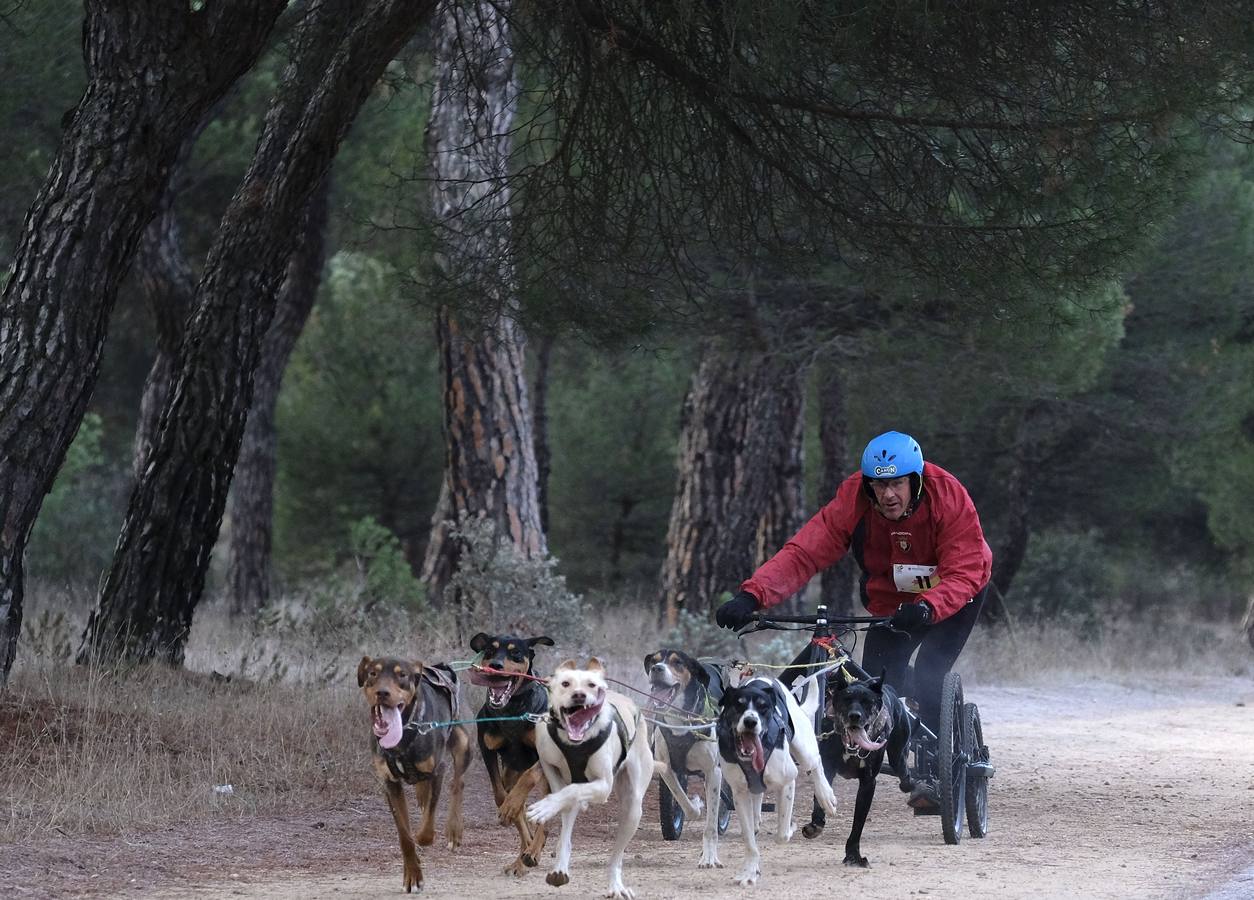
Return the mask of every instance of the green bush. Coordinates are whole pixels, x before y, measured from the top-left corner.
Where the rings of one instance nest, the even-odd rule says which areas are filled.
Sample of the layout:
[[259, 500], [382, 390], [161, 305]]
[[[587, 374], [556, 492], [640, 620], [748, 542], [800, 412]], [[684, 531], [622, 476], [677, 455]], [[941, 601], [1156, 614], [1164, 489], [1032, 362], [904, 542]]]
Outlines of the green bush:
[[550, 556], [530, 560], [515, 550], [512, 544], [499, 536], [493, 523], [486, 519], [462, 517], [451, 537], [461, 543], [459, 565], [445, 593], [445, 600], [455, 598], [464, 620], [480, 623], [481, 630], [535, 635], [545, 634], [564, 644], [578, 644], [586, 640], [588, 633], [583, 598], [567, 589], [564, 576], [556, 571], [557, 560]]

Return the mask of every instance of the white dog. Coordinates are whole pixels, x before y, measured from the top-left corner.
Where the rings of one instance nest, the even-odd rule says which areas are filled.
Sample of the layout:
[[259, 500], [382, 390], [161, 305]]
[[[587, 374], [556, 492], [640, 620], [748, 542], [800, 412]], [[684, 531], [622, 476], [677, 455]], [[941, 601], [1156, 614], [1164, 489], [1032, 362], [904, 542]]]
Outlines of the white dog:
[[773, 678], [755, 677], [725, 691], [721, 700], [717, 731], [724, 780], [730, 785], [746, 847], [745, 865], [734, 881], [743, 886], [754, 884], [761, 873], [756, 831], [760, 823], [763, 792], [770, 791], [778, 798], [777, 843], [787, 842], [793, 834], [792, 815], [798, 775], [813, 774], [815, 798], [828, 814], [836, 812], [836, 797], [829, 782], [825, 778], [813, 725], [814, 708], [803, 709], [792, 694]]
[[528, 820], [544, 823], [560, 813], [562, 823], [554, 867], [545, 880], [557, 887], [569, 882], [572, 832], [577, 815], [588, 803], [605, 803], [614, 789], [619, 797], [618, 831], [609, 866], [610, 897], [631, 900], [635, 895], [622, 881], [622, 866], [625, 847], [636, 831], [641, 817], [643, 798], [654, 771], [647, 735], [635, 704], [625, 696], [607, 690], [604, 669], [594, 657], [581, 669], [573, 659], [562, 663], [549, 680], [549, 723], [536, 729], [536, 749], [552, 793], [527, 807]]

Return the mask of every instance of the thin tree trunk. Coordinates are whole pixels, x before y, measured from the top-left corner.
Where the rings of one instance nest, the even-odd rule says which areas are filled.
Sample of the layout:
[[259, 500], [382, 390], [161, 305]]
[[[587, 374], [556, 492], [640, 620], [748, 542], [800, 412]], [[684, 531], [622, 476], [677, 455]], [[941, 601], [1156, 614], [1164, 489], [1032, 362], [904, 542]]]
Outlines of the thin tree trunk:
[[165, 186], [181, 145], [210, 107], [255, 60], [287, 0], [223, 0], [203, 6], [159, 0], [134, 0], [125, 4], [87, 0], [83, 42], [89, 80], [86, 92], [71, 116], [47, 180], [30, 209], [0, 304], [0, 515], [0, 685], [8, 680], [21, 624], [23, 596], [22, 558], [38, 511], [80, 423], [97, 377], [102, 349], [118, 287]]
[[156, 334], [155, 355], [143, 388], [136, 431], [131, 470], [136, 481], [141, 477], [156, 436], [160, 413], [165, 404], [176, 368], [178, 350], [187, 316], [192, 306], [196, 288], [196, 278], [183, 250], [181, 234], [174, 205], [186, 179], [186, 164], [198, 138], [211, 118], [211, 112], [184, 141], [171, 180], [158, 205], [157, 213], [143, 233], [136, 256], [134, 268], [140, 288], [153, 320]]
[[553, 340], [550, 335], [545, 335], [540, 341], [536, 359], [536, 368], [533, 413], [535, 451], [537, 470], [537, 499], [541, 531], [546, 534], [549, 530], [548, 505], [548, 487], [551, 468], [551, 454], [548, 437], [548, 419], [547, 404], [550, 368]]
[[328, 177], [311, 198], [300, 229], [301, 237], [289, 262], [272, 321], [264, 339], [253, 383], [253, 399], [248, 415], [230, 496], [230, 533], [227, 583], [232, 615], [250, 615], [269, 602], [272, 582], [272, 537], [274, 486], [277, 463], [276, 409], [285, 367], [313, 307], [322, 275], [330, 184]]
[[1002, 538], [995, 549], [991, 579], [997, 590], [990, 591], [981, 614], [982, 620], [992, 623], [1003, 621], [1007, 614], [1003, 601], [1009, 594], [1014, 579], [1025, 558], [1030, 538], [1031, 474], [1041, 456], [1039, 428], [1047, 409], [1045, 401], [1034, 401], [1022, 412], [1010, 458], [1011, 467], [1005, 479], [1003, 491], [1008, 506]]
[[685, 400], [681, 423], [677, 486], [667, 535], [667, 553], [662, 572], [662, 607], [667, 625], [674, 626], [682, 609], [705, 616], [717, 605], [717, 598], [750, 574], [760, 553], [762, 528], [768, 508], [781, 492], [772, 465], [783, 457], [782, 446], [793, 439], [799, 405], [794, 395], [799, 375], [761, 354], [724, 354], [707, 347]]
[[547, 550], [540, 518], [535, 446], [524, 366], [523, 334], [511, 316], [516, 301], [510, 237], [508, 192], [499, 186], [507, 171], [517, 90], [507, 18], [509, 3], [444, 3], [436, 61], [437, 79], [427, 137], [432, 167], [432, 204], [441, 244], [433, 263], [435, 279], [468, 287], [467, 302], [489, 313], [490, 323], [478, 335], [464, 332], [451, 308], [443, 306], [435, 319], [442, 367], [446, 469], [422, 574], [431, 596], [442, 599], [462, 552], [451, 531], [462, 518], [486, 518], [495, 524], [497, 534], [526, 557], [541, 557]]
[[207, 261], [181, 351], [180, 366], [145, 473], [132, 494], [115, 557], [83, 637], [79, 659], [100, 655], [145, 659], [157, 657], [180, 665], [196, 605], [202, 594], [210, 552], [217, 535], [252, 396], [253, 373], [274, 311], [276, 294], [294, 245], [302, 214], [321, 183], [343, 137], [369, 91], [402, 44], [431, 13], [432, 5], [405, 0], [376, 0], [366, 5], [350, 0], [326, 0], [312, 4], [296, 41], [296, 52], [272, 104], [251, 166], [227, 209]]
[[804, 489], [805, 369], [789, 367], [781, 371], [776, 366], [777, 375], [771, 390], [776, 402], [774, 409], [781, 439], [775, 443], [775, 458], [766, 463], [768, 476], [774, 481], [757, 527], [752, 568], [759, 566], [781, 548], [803, 525]]
[[[819, 413], [819, 435], [823, 458], [820, 472], [817, 505], [821, 506], [833, 499], [840, 484], [847, 475], [847, 418], [844, 400], [844, 384], [838, 365], [824, 360], [820, 363], [818, 391]], [[824, 571], [821, 576], [821, 599], [833, 615], [854, 615], [854, 588], [856, 581], [856, 564], [848, 553], [840, 562]]]

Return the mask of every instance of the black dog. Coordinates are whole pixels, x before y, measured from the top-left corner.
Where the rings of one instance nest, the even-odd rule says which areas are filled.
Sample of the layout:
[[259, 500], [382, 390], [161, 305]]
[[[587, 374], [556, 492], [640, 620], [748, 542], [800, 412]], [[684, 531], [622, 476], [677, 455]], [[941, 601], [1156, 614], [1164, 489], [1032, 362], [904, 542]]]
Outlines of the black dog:
[[520, 856], [504, 870], [517, 876], [537, 865], [545, 840], [545, 828], [538, 824], [533, 835], [523, 812], [527, 797], [533, 787], [540, 787], [543, 794], [547, 792], [547, 782], [540, 768], [535, 743], [536, 722], [511, 718], [528, 714], [543, 715], [548, 712], [548, 695], [544, 683], [530, 678], [536, 645], [554, 646], [553, 640], [545, 635], [534, 638], [478, 633], [471, 639], [470, 648], [484, 656], [479, 668], [472, 671], [471, 682], [487, 688], [486, 702], [478, 712], [477, 719], [502, 719], [506, 721], [480, 721], [477, 727], [477, 742], [486, 766], [502, 824], [513, 823], [520, 834]]
[[[915, 720], [904, 708], [894, 690], [883, 683], [882, 677], [850, 683], [842, 687], [844, 672], [832, 672], [827, 693], [827, 715], [831, 724], [818, 742], [825, 773], [829, 779], [838, 774], [847, 779], [857, 778], [859, 783], [855, 804], [853, 825], [846, 843], [845, 865], [867, 867], [869, 862], [860, 854], [860, 840], [874, 795], [876, 781], [886, 755], [903, 792], [909, 792], [913, 786], [907, 774], [905, 759]], [[811, 822], [802, 828], [806, 838], [816, 837], [824, 829], [826, 817], [822, 807], [815, 801]]]

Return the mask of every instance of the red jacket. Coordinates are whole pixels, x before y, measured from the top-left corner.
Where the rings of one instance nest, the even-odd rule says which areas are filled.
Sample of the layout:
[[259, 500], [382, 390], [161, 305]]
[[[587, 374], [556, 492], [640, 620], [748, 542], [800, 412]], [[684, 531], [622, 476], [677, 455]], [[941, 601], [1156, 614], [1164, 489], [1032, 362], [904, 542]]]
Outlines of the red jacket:
[[990, 581], [992, 557], [973, 503], [964, 487], [953, 475], [931, 463], [924, 463], [922, 496], [909, 517], [893, 522], [876, 512], [862, 487], [862, 472], [855, 472], [842, 482], [834, 498], [803, 526], [797, 534], [740, 586], [756, 597], [764, 609], [776, 605], [804, 586], [813, 575], [840, 560], [854, 545], [857, 561], [864, 571], [863, 590], [867, 610], [874, 615], [891, 615], [901, 603], [924, 599], [932, 607], [936, 622], [955, 614]]

